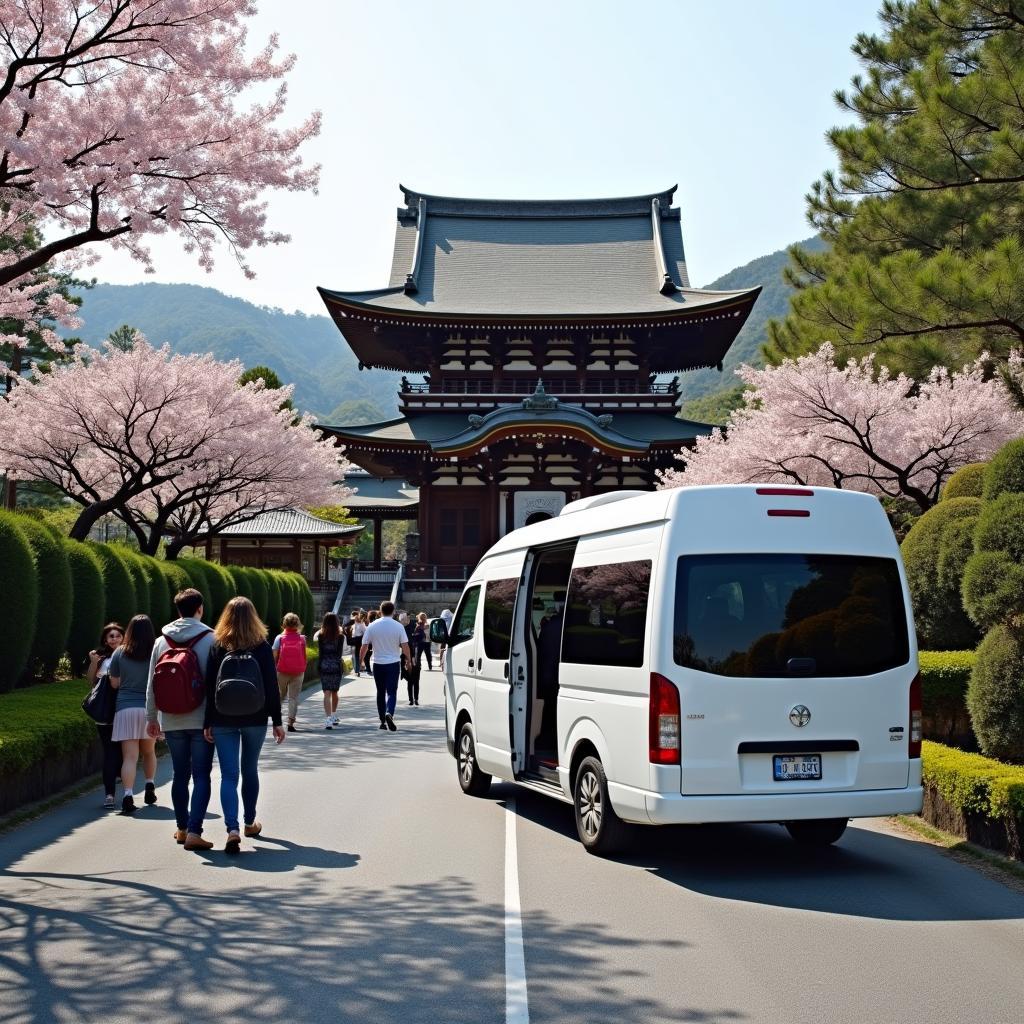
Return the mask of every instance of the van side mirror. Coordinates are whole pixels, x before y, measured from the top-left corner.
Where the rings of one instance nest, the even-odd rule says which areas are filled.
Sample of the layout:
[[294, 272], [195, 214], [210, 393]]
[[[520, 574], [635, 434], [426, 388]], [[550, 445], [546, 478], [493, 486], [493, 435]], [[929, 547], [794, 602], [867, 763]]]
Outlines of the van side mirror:
[[429, 635], [431, 642], [446, 646], [450, 645], [450, 640], [448, 631], [444, 620], [440, 618], [436, 618], [430, 622], [429, 629]]

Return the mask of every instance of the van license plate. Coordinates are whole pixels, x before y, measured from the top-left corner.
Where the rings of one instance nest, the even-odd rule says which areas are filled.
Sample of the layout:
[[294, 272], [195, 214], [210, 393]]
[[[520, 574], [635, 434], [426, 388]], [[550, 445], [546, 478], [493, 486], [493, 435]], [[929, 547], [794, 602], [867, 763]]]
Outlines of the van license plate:
[[773, 765], [774, 781], [820, 780], [822, 776], [821, 771], [821, 754], [806, 754], [804, 755], [773, 755]]

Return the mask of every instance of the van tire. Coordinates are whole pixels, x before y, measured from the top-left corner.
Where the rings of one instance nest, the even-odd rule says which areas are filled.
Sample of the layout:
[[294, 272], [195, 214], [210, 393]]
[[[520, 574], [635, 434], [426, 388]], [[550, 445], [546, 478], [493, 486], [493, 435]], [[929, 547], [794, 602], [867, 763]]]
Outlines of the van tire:
[[456, 760], [460, 786], [466, 794], [479, 797], [485, 796], [491, 787], [492, 776], [482, 771], [476, 758], [475, 747], [475, 740], [470, 722], [465, 721], [460, 729], [456, 745]]
[[834, 818], [830, 819], [816, 819], [792, 821], [783, 823], [793, 840], [802, 845], [818, 847], [823, 847], [831, 845], [840, 839], [846, 830], [848, 819], [844, 818]]
[[628, 846], [634, 830], [616, 814], [609, 799], [606, 776], [602, 763], [597, 757], [587, 756], [580, 764], [573, 783], [573, 799], [575, 820], [580, 841], [588, 853], [604, 856], [618, 852]]

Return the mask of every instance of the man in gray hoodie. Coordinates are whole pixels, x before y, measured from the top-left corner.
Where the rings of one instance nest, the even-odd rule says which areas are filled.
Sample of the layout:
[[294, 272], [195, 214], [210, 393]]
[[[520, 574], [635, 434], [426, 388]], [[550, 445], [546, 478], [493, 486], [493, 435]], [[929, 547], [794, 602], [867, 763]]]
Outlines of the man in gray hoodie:
[[[147, 734], [155, 738], [163, 731], [172, 758], [173, 776], [171, 795], [176, 819], [175, 840], [189, 850], [203, 850], [212, 848], [213, 844], [203, 838], [203, 823], [211, 794], [211, 776], [214, 748], [203, 736], [205, 700], [192, 711], [181, 715], [157, 711], [153, 684], [155, 667], [161, 655], [169, 648], [168, 639], [179, 645], [195, 640], [192, 648], [198, 659], [200, 669], [204, 675], [213, 640], [213, 631], [203, 623], [203, 598], [200, 591], [190, 588], [178, 593], [173, 600], [180, 618], [164, 626], [154, 646], [150, 665], [146, 699]], [[189, 778], [193, 783], [190, 805], [189, 796]]]

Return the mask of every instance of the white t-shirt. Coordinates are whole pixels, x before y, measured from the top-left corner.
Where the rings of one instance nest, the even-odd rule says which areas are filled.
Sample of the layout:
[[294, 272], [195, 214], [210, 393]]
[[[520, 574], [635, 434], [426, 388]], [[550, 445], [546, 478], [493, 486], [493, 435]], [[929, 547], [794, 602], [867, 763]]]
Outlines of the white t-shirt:
[[381, 665], [399, 663], [402, 657], [401, 645], [409, 642], [405, 628], [392, 617], [383, 617], [376, 620], [367, 627], [363, 637], [363, 644], [373, 647], [373, 662]]

